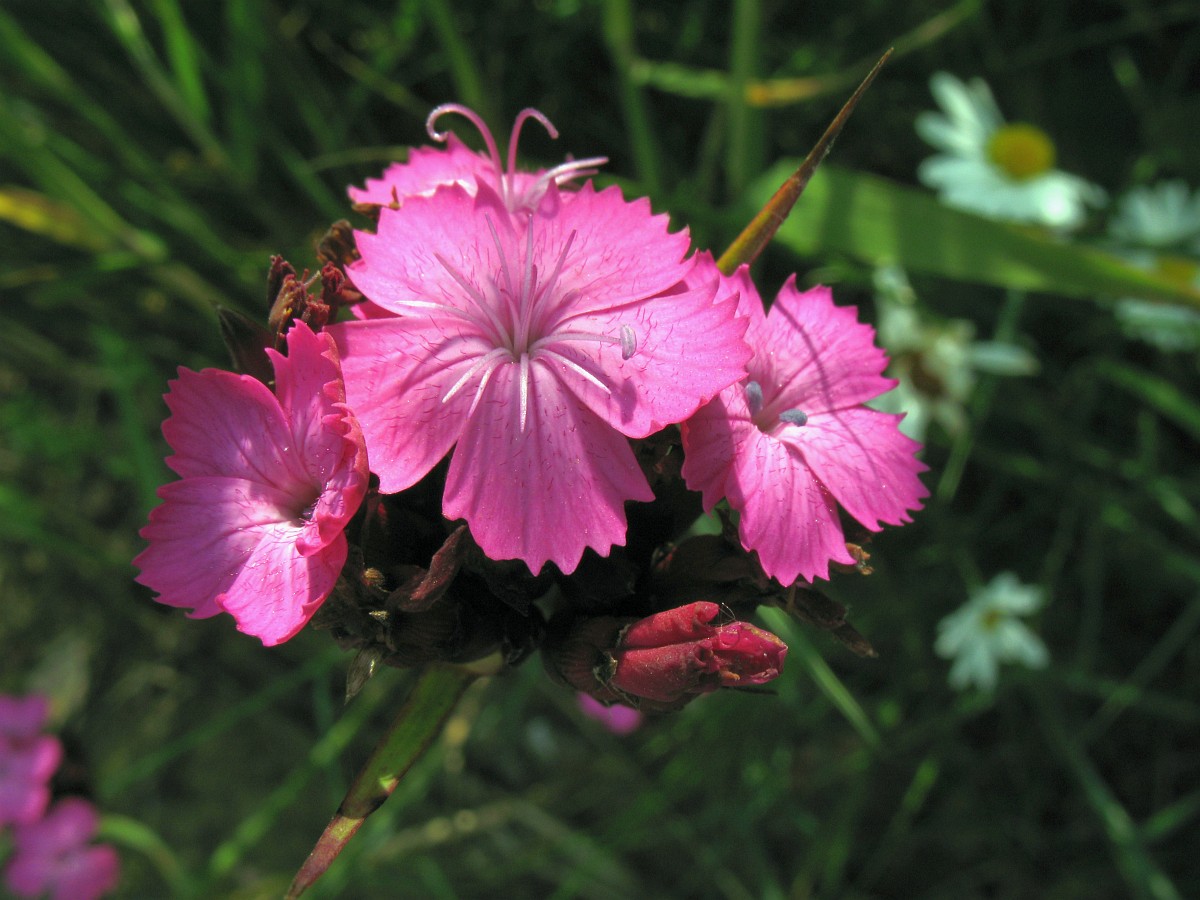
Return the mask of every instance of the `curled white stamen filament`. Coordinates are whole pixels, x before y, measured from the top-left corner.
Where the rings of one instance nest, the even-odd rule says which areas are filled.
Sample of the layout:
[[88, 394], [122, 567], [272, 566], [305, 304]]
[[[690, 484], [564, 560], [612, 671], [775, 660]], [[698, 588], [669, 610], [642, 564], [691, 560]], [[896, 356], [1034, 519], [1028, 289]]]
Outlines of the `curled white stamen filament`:
[[516, 161], [520, 132], [526, 120], [532, 118], [541, 123], [552, 139], [557, 139], [559, 135], [558, 131], [549, 119], [545, 115], [535, 108], [524, 108], [516, 117], [510, 137], [507, 156], [507, 174], [512, 175], [516, 170]]
[[449, 139], [450, 131], [440, 132], [436, 130], [436, 122], [442, 115], [454, 113], [461, 115], [474, 125], [483, 138], [496, 173], [502, 199], [506, 207], [511, 208], [507, 182], [498, 147], [487, 125], [477, 113], [462, 104], [450, 103], [436, 106], [425, 122], [427, 132], [433, 140], [443, 143]]

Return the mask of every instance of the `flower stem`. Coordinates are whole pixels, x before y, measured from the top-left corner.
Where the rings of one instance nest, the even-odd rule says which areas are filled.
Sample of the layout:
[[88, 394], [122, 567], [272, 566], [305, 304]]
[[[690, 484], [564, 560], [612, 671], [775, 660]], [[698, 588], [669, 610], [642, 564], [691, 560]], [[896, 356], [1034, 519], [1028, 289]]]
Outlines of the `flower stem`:
[[297, 898], [319, 878], [342, 851], [368, 816], [383, 804], [404, 776], [432, 744], [446, 719], [476, 675], [463, 669], [447, 667], [430, 667], [423, 672], [396, 718], [356, 777], [341, 804], [295, 877], [286, 896], [287, 900]]

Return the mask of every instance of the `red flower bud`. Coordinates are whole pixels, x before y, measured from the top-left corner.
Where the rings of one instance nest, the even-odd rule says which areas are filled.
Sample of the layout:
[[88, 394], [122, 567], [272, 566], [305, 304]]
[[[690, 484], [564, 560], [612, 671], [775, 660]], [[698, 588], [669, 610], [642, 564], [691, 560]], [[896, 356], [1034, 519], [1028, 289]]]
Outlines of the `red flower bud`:
[[689, 695], [706, 693], [722, 688], [765, 684], [780, 674], [787, 651], [786, 645], [776, 636], [745, 622], [736, 621], [723, 625], [714, 624], [721, 608], [714, 602], [699, 602], [656, 614], [631, 625], [621, 634], [612, 655], [615, 664], [608, 685], [625, 694], [665, 703], [674, 703]]
[[696, 602], [638, 620], [601, 617], [579, 621], [563, 636], [544, 648], [548, 667], [564, 682], [606, 703], [621, 702], [656, 710], [678, 709], [694, 697], [724, 687], [740, 687], [763, 684], [779, 676], [788, 648], [777, 636], [742, 621], [716, 623], [722, 607], [713, 602]]

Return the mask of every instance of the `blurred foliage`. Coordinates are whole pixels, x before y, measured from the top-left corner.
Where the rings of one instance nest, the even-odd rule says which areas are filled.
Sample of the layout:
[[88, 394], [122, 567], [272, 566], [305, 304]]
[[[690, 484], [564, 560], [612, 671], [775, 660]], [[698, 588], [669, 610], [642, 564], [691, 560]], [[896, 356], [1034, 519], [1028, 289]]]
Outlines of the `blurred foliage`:
[[[764, 295], [797, 267], [870, 315], [871, 263], [908, 265], [920, 300], [941, 316], [972, 319], [980, 335], [1022, 340], [1043, 365], [1038, 378], [981, 382], [969, 407], [970, 431], [954, 437], [934, 431], [925, 454], [933, 496], [914, 524], [875, 539], [876, 575], [832, 584], [882, 657], [864, 661], [780, 618], [770, 621], [794, 649], [775, 696], [714, 695], [623, 740], [604, 733], [533, 665], [470, 691], [436, 750], [419, 765], [315, 890], [312, 897], [1200, 897], [1194, 838], [1200, 814], [1200, 478], [1200, 375], [1194, 355], [1166, 355], [1125, 339], [1106, 300], [1130, 292], [1132, 273], [1097, 253], [947, 212], [908, 188], [924, 149], [911, 128], [934, 70], [984, 76], [1011, 117], [1041, 123], [1058, 141], [1060, 165], [1111, 190], [1171, 175], [1199, 185], [1200, 13], [1189, 0], [856, 3], [402, 0], [389, 4], [303, 0], [8, 0], [0, 10], [0, 278], [5, 324], [0, 364], [0, 691], [50, 690], [69, 754], [63, 789], [90, 791], [107, 815], [104, 835], [122, 848], [124, 896], [279, 896], [403, 696], [408, 674], [384, 672], [345, 710], [340, 700], [347, 660], [313, 632], [268, 652], [223, 618], [191, 622], [132, 583], [138, 531], [164, 479], [161, 395], [176, 366], [225, 366], [213, 312], [219, 303], [261, 316], [268, 255], [313, 266], [312, 241], [348, 210], [344, 192], [424, 137], [426, 111], [449, 98], [475, 105], [500, 132], [522, 106], [539, 106], [564, 134], [559, 146], [537, 135], [523, 149], [531, 162], [606, 153], [605, 176], [691, 227], [698, 245], [723, 249], [760, 202], [769, 165], [804, 154], [860, 76], [888, 45], [899, 49], [835, 147], [832, 167], [759, 266]], [[1051, 600], [1038, 625], [1054, 660], [1044, 673], [1006, 672], [995, 697], [953, 694], [931, 649], [936, 624], [974, 585], [1007, 568], [1047, 588]], [[943, 257], [921, 239], [933, 229], [959, 242]], [[899, 214], [904, 241], [878, 218]]]

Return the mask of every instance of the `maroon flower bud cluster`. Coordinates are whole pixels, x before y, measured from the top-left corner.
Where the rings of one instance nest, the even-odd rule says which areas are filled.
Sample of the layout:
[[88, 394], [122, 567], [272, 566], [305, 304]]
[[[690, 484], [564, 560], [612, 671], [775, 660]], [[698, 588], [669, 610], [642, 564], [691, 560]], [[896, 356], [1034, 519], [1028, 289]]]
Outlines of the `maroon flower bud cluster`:
[[788, 648], [777, 636], [740, 620], [721, 622], [722, 608], [716, 603], [700, 601], [639, 619], [606, 617], [576, 620], [542, 648], [549, 672], [572, 687], [606, 703], [621, 703], [638, 708], [661, 711], [678, 709], [697, 696], [725, 687], [745, 687], [765, 684], [780, 675]]

